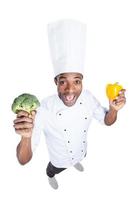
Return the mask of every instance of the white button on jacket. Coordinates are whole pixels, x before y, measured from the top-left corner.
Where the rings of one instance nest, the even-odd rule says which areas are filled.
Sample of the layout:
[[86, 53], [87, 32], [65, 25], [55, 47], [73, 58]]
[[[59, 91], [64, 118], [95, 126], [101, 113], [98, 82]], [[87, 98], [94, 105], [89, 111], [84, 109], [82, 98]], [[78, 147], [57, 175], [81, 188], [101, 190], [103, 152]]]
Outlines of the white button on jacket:
[[45, 135], [50, 159], [51, 163], [56, 167], [62, 168], [66, 168], [71, 166], [82, 160], [85, 156], [87, 149], [87, 134], [90, 123], [93, 118], [97, 119], [99, 122], [104, 123], [104, 119], [106, 111], [106, 109], [102, 107], [93, 95], [87, 90], [83, 90], [80, 95], [75, 104], [71, 107], [67, 107], [58, 96], [58, 94], [45, 98], [42, 102], [40, 107], [37, 112], [35, 120], [35, 124], [33, 132], [32, 141], [32, 150], [34, 151], [36, 147], [39, 143], [40, 137], [41, 132], [43, 131]]

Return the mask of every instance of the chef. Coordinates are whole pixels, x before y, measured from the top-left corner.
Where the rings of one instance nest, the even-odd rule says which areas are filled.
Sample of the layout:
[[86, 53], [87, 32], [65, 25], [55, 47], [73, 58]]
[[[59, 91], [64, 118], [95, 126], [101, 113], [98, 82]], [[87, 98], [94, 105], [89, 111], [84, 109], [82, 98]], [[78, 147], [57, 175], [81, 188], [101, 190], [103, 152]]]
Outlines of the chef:
[[55, 175], [72, 166], [74, 166], [78, 171], [83, 171], [84, 169], [80, 162], [86, 156], [87, 150], [87, 132], [93, 118], [94, 118], [103, 124], [110, 125], [116, 121], [117, 117], [117, 112], [125, 105], [125, 99], [124, 90], [121, 91], [117, 99], [109, 102], [109, 110], [102, 107], [96, 98], [87, 90], [83, 89], [82, 83], [84, 72], [83, 72], [85, 56], [86, 40], [86, 25], [76, 20], [61, 20], [48, 25], [48, 36], [50, 49], [50, 53], [54, 69], [54, 81], [57, 87], [57, 94], [48, 97], [43, 100], [38, 110], [34, 112], [34, 110], [30, 116], [26, 112], [22, 111], [18, 113], [17, 117], [14, 121], [14, 126], [17, 133], [21, 135], [21, 140], [17, 147], [17, 157], [20, 163], [23, 164], [27, 163], [32, 157], [34, 151], [39, 143], [41, 133], [44, 133], [46, 140], [50, 161], [48, 164], [46, 171], [49, 183], [54, 189], [58, 189], [58, 183], [55, 177]]

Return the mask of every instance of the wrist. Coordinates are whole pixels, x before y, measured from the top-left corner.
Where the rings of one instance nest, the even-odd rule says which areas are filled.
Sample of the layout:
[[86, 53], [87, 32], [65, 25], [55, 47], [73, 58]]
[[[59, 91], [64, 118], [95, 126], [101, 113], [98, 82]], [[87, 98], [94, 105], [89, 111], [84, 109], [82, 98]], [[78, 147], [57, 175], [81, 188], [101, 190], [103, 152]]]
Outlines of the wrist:
[[118, 110], [117, 110], [112, 106], [110, 104], [109, 111], [110, 112], [117, 114]]
[[25, 143], [29, 143], [31, 141], [31, 137], [27, 137], [23, 136], [21, 138], [21, 142]]

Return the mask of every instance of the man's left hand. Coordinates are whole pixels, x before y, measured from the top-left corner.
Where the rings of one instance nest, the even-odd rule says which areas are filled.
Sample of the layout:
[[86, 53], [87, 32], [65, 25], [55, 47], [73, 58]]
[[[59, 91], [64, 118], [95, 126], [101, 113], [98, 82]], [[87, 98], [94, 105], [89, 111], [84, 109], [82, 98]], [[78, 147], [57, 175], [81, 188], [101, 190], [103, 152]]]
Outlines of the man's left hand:
[[112, 100], [109, 101], [109, 104], [111, 108], [116, 110], [117, 111], [118, 111], [124, 106], [126, 102], [125, 93], [125, 91], [127, 90], [123, 89], [119, 92], [118, 98], [117, 96], [116, 99]]

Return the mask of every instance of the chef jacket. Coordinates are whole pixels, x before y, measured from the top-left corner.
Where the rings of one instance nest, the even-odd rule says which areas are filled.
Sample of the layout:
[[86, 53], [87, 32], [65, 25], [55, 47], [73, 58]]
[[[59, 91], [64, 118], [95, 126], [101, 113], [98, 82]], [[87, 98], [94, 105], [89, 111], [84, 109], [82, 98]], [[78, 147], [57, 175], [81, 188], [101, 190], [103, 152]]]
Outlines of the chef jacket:
[[104, 123], [104, 119], [106, 111], [106, 109], [102, 107], [95, 97], [87, 90], [83, 90], [80, 95], [76, 102], [73, 106], [69, 107], [64, 104], [57, 94], [46, 98], [42, 101], [41, 105], [37, 111], [33, 132], [32, 139], [32, 151], [34, 151], [40, 140], [40, 135], [42, 131], [45, 134], [47, 146], [51, 163], [56, 167], [61, 168], [67, 168], [79, 162], [84, 158], [87, 151], [87, 134], [90, 123], [93, 118], [97, 119], [100, 123]]

